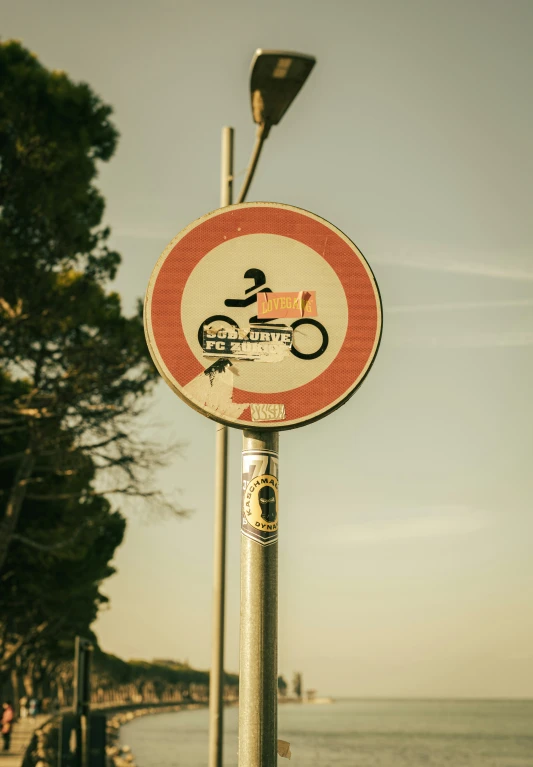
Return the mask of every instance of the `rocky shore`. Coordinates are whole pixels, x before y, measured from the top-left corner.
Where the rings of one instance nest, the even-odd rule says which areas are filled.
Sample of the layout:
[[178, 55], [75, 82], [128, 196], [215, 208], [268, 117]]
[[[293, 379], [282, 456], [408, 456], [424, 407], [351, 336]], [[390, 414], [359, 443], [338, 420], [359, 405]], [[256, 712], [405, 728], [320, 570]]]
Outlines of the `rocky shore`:
[[[121, 710], [99, 710], [106, 713], [106, 767], [136, 767], [135, 759], [130, 747], [119, 743], [119, 737], [120, 727], [138, 717], [160, 713], [174, 712], [207, 707], [207, 703], [170, 703], [166, 705], [147, 705]], [[31, 737], [31, 741], [22, 759], [22, 767], [56, 767], [58, 762], [59, 734], [59, 715], [47, 720], [37, 728]], [[20, 756], [16, 763], [21, 765]]]
[[106, 748], [107, 756], [107, 767], [137, 767], [134, 756], [129, 745], [119, 744], [119, 739], [120, 727], [138, 717], [160, 713], [175, 712], [183, 710], [190, 710], [205, 707], [206, 704], [196, 703], [182, 704], [172, 704], [155, 708], [153, 707], [145, 707], [128, 711], [118, 712], [108, 716], [107, 723], [107, 744]]

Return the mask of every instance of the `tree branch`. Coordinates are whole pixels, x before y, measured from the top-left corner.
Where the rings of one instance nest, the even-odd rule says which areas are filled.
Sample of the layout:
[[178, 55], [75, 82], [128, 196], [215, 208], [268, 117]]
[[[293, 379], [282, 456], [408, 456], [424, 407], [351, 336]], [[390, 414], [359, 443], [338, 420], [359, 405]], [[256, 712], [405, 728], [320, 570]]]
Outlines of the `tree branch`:
[[0, 458], [0, 464], [7, 463], [11, 461], [19, 459], [24, 456], [24, 451], [20, 452], [1, 457]]
[[33, 446], [30, 441], [19, 464], [6, 506], [3, 519], [0, 524], [0, 572], [3, 567], [8, 551], [12, 536], [16, 528], [21, 508], [27, 492], [28, 481], [31, 477], [35, 462], [35, 455], [33, 451]]
[[70, 538], [55, 544], [48, 545], [39, 543], [19, 534], [15, 534], [12, 536], [12, 540], [16, 540], [40, 551], [47, 552], [52, 552], [64, 548], [74, 542], [88, 525], [94, 520], [89, 520], [80, 526]]
[[106, 446], [119, 440], [127, 438], [128, 435], [123, 432], [119, 432], [111, 437], [98, 443], [90, 444], [84, 444], [80, 445], [80, 449], [85, 450], [92, 450], [101, 448]]
[[45, 501], [60, 501], [118, 494], [148, 498], [158, 494], [158, 491], [140, 491], [131, 486], [120, 487], [98, 492], [94, 491], [87, 492], [86, 490], [78, 493], [37, 494], [35, 493], [29, 493], [25, 496], [30, 500]]
[[49, 626], [49, 621], [45, 621], [30, 631], [27, 635], [20, 637], [11, 650], [5, 653], [0, 664], [0, 671], [8, 671], [11, 665], [11, 661], [23, 645], [43, 632]]

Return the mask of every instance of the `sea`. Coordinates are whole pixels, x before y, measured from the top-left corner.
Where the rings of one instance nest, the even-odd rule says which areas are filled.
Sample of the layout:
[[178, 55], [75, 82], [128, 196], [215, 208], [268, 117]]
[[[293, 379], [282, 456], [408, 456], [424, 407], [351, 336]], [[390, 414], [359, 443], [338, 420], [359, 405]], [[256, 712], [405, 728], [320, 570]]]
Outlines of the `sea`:
[[[533, 700], [427, 700], [341, 699], [329, 704], [285, 704], [278, 707], [278, 738], [291, 742], [291, 761], [278, 757], [278, 765], [290, 767], [443, 767], [533, 767]], [[120, 739], [132, 749], [137, 767], [206, 767], [208, 756], [208, 710], [204, 708], [142, 717], [122, 726]], [[224, 767], [237, 767], [238, 708], [232, 707], [224, 710]]]

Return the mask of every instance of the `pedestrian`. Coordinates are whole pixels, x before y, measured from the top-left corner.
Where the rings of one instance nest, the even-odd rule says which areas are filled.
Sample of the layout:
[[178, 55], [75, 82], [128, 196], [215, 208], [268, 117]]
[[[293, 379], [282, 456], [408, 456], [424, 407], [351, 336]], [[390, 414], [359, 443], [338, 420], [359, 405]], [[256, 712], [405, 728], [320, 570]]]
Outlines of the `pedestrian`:
[[1, 722], [1, 731], [3, 742], [3, 751], [9, 751], [11, 738], [12, 727], [14, 716], [14, 712], [11, 701], [3, 702], [3, 708]]
[[36, 698], [32, 697], [29, 702], [29, 707], [28, 712], [30, 717], [35, 717], [37, 713], [37, 707], [38, 703]]

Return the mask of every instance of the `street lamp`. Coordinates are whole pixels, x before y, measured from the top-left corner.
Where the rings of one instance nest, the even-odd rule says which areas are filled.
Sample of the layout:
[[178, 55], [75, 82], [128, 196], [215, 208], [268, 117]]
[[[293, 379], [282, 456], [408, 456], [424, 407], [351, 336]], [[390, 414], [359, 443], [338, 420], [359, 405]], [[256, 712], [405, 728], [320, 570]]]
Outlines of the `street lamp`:
[[[257, 165], [263, 144], [272, 126], [278, 124], [306, 80], [316, 61], [312, 56], [286, 51], [269, 51], [257, 49], [252, 60], [250, 87], [253, 119], [258, 124], [256, 140], [243, 184], [237, 202], [244, 202]], [[209, 767], [222, 767], [223, 705], [224, 672], [223, 668], [224, 648], [226, 518], [227, 494], [227, 427], [217, 423], [216, 435], [214, 550], [212, 656], [210, 683]], [[221, 207], [232, 204], [233, 165], [233, 127], [224, 127], [222, 134], [221, 196]]]
[[267, 51], [257, 48], [252, 61], [250, 84], [252, 113], [254, 121], [258, 126], [256, 142], [243, 185], [237, 203], [244, 202], [254, 173], [264, 141], [268, 136], [271, 126], [277, 125], [302, 87], [314, 66], [316, 59], [308, 55], [285, 51]]

